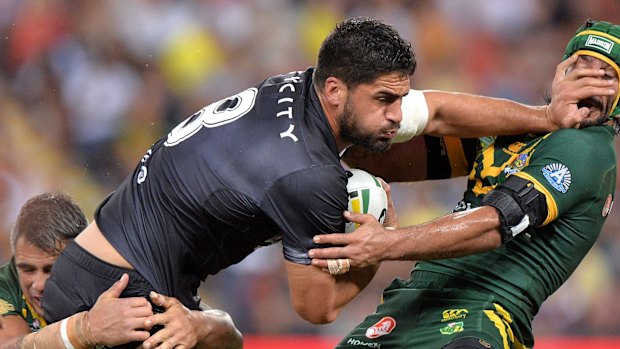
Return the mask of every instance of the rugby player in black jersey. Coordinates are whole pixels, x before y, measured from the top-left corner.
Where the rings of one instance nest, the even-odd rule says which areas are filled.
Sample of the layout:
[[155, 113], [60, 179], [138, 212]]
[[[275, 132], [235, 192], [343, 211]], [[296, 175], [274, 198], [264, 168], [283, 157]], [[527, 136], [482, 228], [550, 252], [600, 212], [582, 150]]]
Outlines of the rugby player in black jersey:
[[[368, 18], [355, 18], [340, 22], [320, 47], [316, 68], [271, 77], [235, 95], [207, 106], [185, 120], [147, 150], [133, 172], [97, 209], [94, 222], [59, 256], [48, 282], [44, 304], [50, 322], [92, 307], [98, 295], [127, 270], [134, 270], [141, 278], [132, 278], [124, 296], [145, 295], [151, 290], [178, 298], [189, 309], [198, 309], [197, 288], [206, 277], [240, 261], [258, 247], [281, 241], [293, 306], [300, 316], [313, 323], [327, 323], [334, 320], [342, 308], [367, 285], [376, 271], [375, 265], [340, 275], [330, 275], [311, 265], [308, 250], [315, 247], [312, 237], [318, 233], [336, 233], [345, 230], [343, 212], [347, 206], [346, 175], [339, 156], [352, 143], [373, 151], [387, 151], [394, 138], [421, 134], [473, 136], [548, 131], [577, 125], [585, 116], [575, 105], [583, 94], [608, 93], [609, 88], [594, 84], [556, 98], [552, 107], [531, 107], [509, 101], [461, 94], [437, 92], [425, 95], [418, 91], [410, 91], [410, 78], [417, 66], [411, 46], [390, 25]], [[152, 337], [154, 343], [200, 347], [201, 343], [189, 343], [165, 327]]]

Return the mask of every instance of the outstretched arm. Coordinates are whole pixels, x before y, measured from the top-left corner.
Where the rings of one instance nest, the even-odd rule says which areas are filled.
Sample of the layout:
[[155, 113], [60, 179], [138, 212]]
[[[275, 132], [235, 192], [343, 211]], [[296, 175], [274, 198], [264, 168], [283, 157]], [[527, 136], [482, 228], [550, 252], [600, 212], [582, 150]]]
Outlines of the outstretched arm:
[[[450, 135], [468, 138], [492, 135], [500, 135], [534, 133], [545, 133], [561, 128], [576, 128], [587, 117], [589, 112], [587, 108], [580, 108], [576, 105], [580, 100], [593, 96], [614, 96], [615, 92], [613, 82], [598, 78], [604, 75], [604, 71], [597, 69], [584, 69], [566, 74], [567, 68], [576, 62], [577, 55], [560, 63], [557, 67], [552, 87], [552, 100], [550, 106], [530, 106], [505, 99], [486, 97], [468, 94], [437, 91], [423, 91], [428, 106], [429, 118], [423, 133], [430, 135], [441, 136]], [[403, 120], [408, 116], [403, 113]]]
[[499, 247], [501, 243], [500, 220], [497, 210], [489, 205], [474, 209], [450, 214], [428, 223], [389, 231], [373, 220], [372, 216], [355, 213], [347, 213], [349, 220], [362, 224], [355, 232], [347, 234], [337, 234], [319, 235], [315, 236], [315, 242], [322, 244], [332, 244], [338, 246], [310, 250], [309, 254], [313, 259], [312, 264], [322, 268], [327, 266], [326, 258], [349, 258], [351, 267], [366, 268], [385, 260], [425, 260], [457, 257], [487, 251]]
[[150, 297], [155, 304], [164, 308], [165, 312], [153, 315], [146, 320], [146, 328], [149, 329], [156, 325], [164, 325], [163, 329], [159, 330], [143, 343], [144, 348], [166, 347], [184, 349], [194, 348], [205, 349], [217, 348], [224, 349], [239, 349], [243, 347], [242, 335], [235, 326], [229, 314], [223, 311], [209, 308], [201, 310], [191, 310], [185, 307], [178, 299], [161, 295], [152, 291]]
[[1, 341], [0, 348], [2, 349], [15, 348], [19, 348], [19, 343], [22, 337], [30, 333], [31, 331], [26, 321], [22, 317], [15, 315], [9, 315], [4, 317], [0, 316], [0, 343]]

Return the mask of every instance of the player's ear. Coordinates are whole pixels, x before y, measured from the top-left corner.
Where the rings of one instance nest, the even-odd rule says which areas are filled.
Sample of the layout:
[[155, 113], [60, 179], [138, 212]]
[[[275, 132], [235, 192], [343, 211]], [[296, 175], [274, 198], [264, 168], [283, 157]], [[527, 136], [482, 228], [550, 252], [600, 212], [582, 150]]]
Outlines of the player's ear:
[[345, 83], [341, 80], [335, 77], [329, 77], [326, 79], [324, 91], [326, 99], [329, 103], [336, 106], [341, 105], [346, 101], [346, 96], [347, 88]]

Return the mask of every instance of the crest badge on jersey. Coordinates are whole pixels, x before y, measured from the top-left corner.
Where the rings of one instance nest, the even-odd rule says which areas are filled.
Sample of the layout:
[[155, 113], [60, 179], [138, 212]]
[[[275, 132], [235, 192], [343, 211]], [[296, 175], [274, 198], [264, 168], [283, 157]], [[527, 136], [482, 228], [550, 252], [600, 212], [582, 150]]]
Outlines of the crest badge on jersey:
[[512, 175], [520, 171], [527, 165], [528, 161], [528, 154], [519, 154], [515, 160], [508, 166], [504, 168], [504, 173], [508, 175]]
[[396, 326], [396, 320], [390, 316], [386, 316], [370, 327], [366, 331], [365, 336], [370, 339], [378, 338], [379, 337], [391, 333]]
[[542, 169], [542, 173], [546, 180], [551, 184], [553, 188], [562, 193], [566, 193], [569, 189], [572, 182], [572, 175], [569, 169], [564, 165], [560, 163], [553, 163], [545, 165]]

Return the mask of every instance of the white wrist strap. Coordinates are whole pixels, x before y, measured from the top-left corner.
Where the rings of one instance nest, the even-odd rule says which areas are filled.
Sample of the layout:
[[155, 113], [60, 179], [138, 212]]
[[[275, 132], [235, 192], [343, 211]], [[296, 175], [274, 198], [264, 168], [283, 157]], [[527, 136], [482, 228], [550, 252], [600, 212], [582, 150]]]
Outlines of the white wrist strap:
[[68, 318], [66, 318], [61, 321], [60, 328], [60, 332], [63, 343], [66, 349], [75, 349], [75, 348], [70, 341], [68, 337], [67, 326], [68, 322]]

